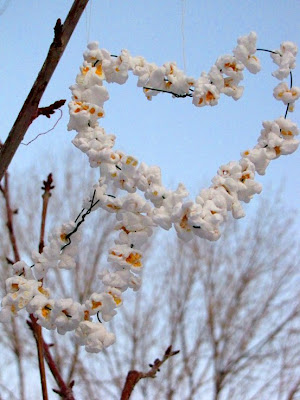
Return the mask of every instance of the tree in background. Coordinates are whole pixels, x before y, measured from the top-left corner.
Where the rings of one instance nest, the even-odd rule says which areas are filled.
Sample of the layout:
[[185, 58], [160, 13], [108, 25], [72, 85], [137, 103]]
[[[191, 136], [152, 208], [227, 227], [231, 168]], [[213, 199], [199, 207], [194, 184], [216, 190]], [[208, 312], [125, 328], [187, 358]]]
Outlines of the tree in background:
[[193, 241], [185, 244], [175, 238], [167, 244], [160, 240], [159, 252], [151, 258], [149, 267], [145, 272], [148, 285], [142, 288], [135, 300], [132, 309], [122, 309], [123, 323], [122, 347], [126, 350], [111, 361], [115, 371], [113, 381], [120, 387], [120, 376], [118, 372], [123, 359], [127, 359], [131, 369], [145, 369], [148, 359], [169, 342], [181, 350], [177, 359], [171, 359], [167, 368], [162, 370], [154, 383], [142, 382], [136, 389], [135, 398], [192, 399], [276, 399], [289, 400], [298, 398], [300, 387], [298, 359], [300, 350], [299, 329], [300, 298], [299, 293], [299, 242], [296, 238], [293, 212], [288, 212], [276, 195], [272, 200], [262, 199], [256, 212], [246, 226], [242, 227], [233, 221], [228, 222], [222, 238], [214, 244], [201, 241]]
[[[128, 370], [146, 371], [149, 363], [171, 343], [182, 352], [175, 358], [171, 358], [167, 368], [162, 368], [154, 382], [145, 379], [136, 386], [131, 398], [196, 399], [270, 399], [289, 400], [296, 399], [300, 389], [298, 360], [300, 351], [299, 332], [300, 295], [299, 288], [299, 243], [296, 238], [293, 214], [287, 211], [277, 195], [271, 200], [263, 199], [245, 228], [233, 221], [228, 222], [222, 238], [217, 243], [195, 240], [187, 244], [175, 238], [156, 237], [148, 249], [148, 265], [144, 273], [147, 284], [130, 297], [129, 305], [122, 308], [119, 318], [109, 326], [119, 336], [116, 344], [98, 355], [87, 355], [67, 334], [63, 337], [52, 331], [45, 339], [52, 344], [51, 353], [67, 384], [75, 380], [74, 395], [81, 399], [119, 398]], [[75, 273], [70, 275], [57, 271], [47, 279], [47, 285], [59, 296], [81, 299], [96, 291], [97, 276], [104, 267], [103, 250], [110, 238], [112, 218], [107, 218], [102, 214], [89, 219], [88, 225], [83, 225], [84, 238]], [[16, 378], [8, 384], [5, 375], [0, 378], [1, 398], [29, 398], [28, 373], [33, 374], [36, 356], [24, 315], [4, 325], [1, 340], [2, 361], [9, 371], [17, 370]], [[18, 184], [11, 185], [10, 205], [15, 212], [13, 219], [18, 250], [29, 257], [33, 241], [39, 243], [39, 184], [37, 178], [28, 179], [30, 186]], [[81, 198], [83, 180], [87, 190], [95, 177], [80, 179], [82, 172], [79, 168], [70, 174], [54, 189], [49, 206], [48, 223], [58, 222], [68, 213], [72, 216], [77, 214], [76, 205]], [[1, 275], [7, 275], [13, 255], [7, 228], [2, 224], [1, 259]], [[2, 195], [2, 221], [6, 220], [6, 205]], [[28, 204], [24, 210], [19, 204]], [[17, 385], [19, 393], [14, 390]]]
[[[1, 208], [2, 221], [1, 232], [1, 273], [3, 277], [8, 276], [16, 254], [22, 254], [30, 260], [33, 242], [38, 247], [40, 242], [41, 208], [40, 183], [37, 176], [33, 176], [27, 181], [32, 183], [28, 186], [20, 182], [16, 185], [9, 185], [9, 178], [8, 173], [5, 178], [5, 185], [1, 186], [2, 195]], [[97, 285], [97, 274], [100, 270], [103, 262], [103, 247], [107, 246], [111, 233], [112, 218], [105, 218], [99, 213], [98, 217], [93, 219], [85, 231], [85, 244], [78, 260], [78, 267], [73, 274], [67, 276], [58, 270], [47, 278], [47, 285], [58, 295], [67, 298], [75, 298], [79, 301], [84, 297], [92, 293]], [[66, 214], [73, 218], [78, 212], [78, 205], [82, 200], [82, 194], [90, 189], [95, 177], [91, 170], [85, 172], [74, 164], [74, 168], [58, 181], [50, 201], [48, 214], [47, 225], [56, 224], [64, 219]], [[25, 399], [25, 387], [27, 382], [27, 394], [29, 388], [25, 372], [27, 364], [36, 364], [36, 354], [32, 340], [28, 334], [27, 317], [24, 315], [17, 319], [13, 319], [11, 324], [3, 324], [5, 334], [1, 339], [3, 350], [7, 356], [2, 359], [6, 366], [8, 359], [17, 366], [20, 394], [15, 394], [15, 398]], [[61, 344], [57, 343], [57, 335], [52, 332], [46, 338], [52, 343], [51, 350], [53, 354], [53, 359], [68, 384], [77, 376], [78, 388], [84, 387], [84, 393], [80, 393], [80, 398], [93, 398], [90, 386], [91, 381], [99, 379], [88, 368], [89, 360], [84, 361], [84, 352], [79, 352], [80, 345], [74, 343], [67, 335], [63, 337], [58, 334]], [[2, 281], [2, 296], [6, 292]], [[11, 392], [17, 383], [13, 381], [13, 386], [10, 387]], [[20, 207], [21, 204], [27, 204], [26, 208]], [[84, 180], [85, 184], [78, 178], [79, 176]], [[91, 247], [98, 250], [91, 252]], [[2, 384], [5, 389], [5, 378]], [[10, 246], [12, 240], [15, 247]], [[53, 380], [51, 385], [55, 386]], [[32, 173], [28, 172], [27, 177]]]

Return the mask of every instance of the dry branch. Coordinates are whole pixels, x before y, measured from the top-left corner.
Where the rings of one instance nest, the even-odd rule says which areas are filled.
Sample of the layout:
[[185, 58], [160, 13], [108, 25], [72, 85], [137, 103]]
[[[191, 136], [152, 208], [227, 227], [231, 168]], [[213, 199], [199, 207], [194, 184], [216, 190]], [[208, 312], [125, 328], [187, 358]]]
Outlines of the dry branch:
[[47, 181], [43, 181], [43, 187], [41, 188], [44, 192], [42, 196], [43, 200], [42, 214], [41, 223], [40, 235], [39, 248], [39, 252], [41, 253], [44, 247], [44, 240], [45, 228], [47, 211], [49, 198], [51, 197], [51, 191], [55, 186], [51, 184], [53, 183], [52, 174], [50, 173], [47, 178]]
[[146, 378], [155, 378], [157, 371], [158, 373], [162, 364], [171, 357], [179, 353], [179, 350], [175, 351], [172, 351], [172, 345], [170, 345], [165, 352], [164, 356], [163, 356], [162, 360], [156, 359], [153, 364], [149, 364], [150, 368], [151, 368], [148, 372], [144, 373], [139, 371], [133, 370], [129, 371], [126, 380], [125, 384], [123, 388], [121, 396], [121, 400], [128, 400], [130, 397], [133, 390], [135, 386], [141, 379]]
[[[31, 123], [39, 114], [42, 109], [38, 107], [41, 99], [50, 80], [68, 43], [71, 36], [89, 0], [75, 0], [62, 26], [60, 18], [57, 21], [54, 30], [54, 38], [42, 67], [34, 83], [30, 92], [27, 97], [11, 130], [4, 144], [0, 149], [0, 182]], [[45, 109], [52, 107], [50, 106]]]
[[[44, 400], [48, 400], [47, 386], [47, 382], [45, 369], [44, 358], [44, 350], [43, 352], [44, 342], [42, 332], [42, 328], [37, 322], [36, 318], [32, 314], [30, 315], [31, 323], [31, 328], [34, 334], [36, 341], [38, 353], [39, 368], [40, 372], [42, 391]], [[46, 219], [49, 198], [51, 197], [51, 190], [54, 189], [52, 175], [50, 172], [46, 181], [43, 181], [43, 185], [42, 187], [43, 193], [42, 197], [43, 201], [41, 221], [40, 236], [39, 249], [39, 253], [42, 253], [44, 245], [44, 235]]]
[[[30, 315], [30, 319], [27, 323], [32, 331], [37, 344], [39, 356], [39, 363], [40, 367], [43, 398], [47, 400], [46, 376], [43, 363], [43, 358], [45, 357], [49, 368], [52, 373], [55, 380], [59, 387], [56, 393], [59, 393], [62, 398], [66, 400], [74, 400], [72, 392], [73, 382], [68, 386], [64, 381], [49, 350], [50, 345], [47, 344], [43, 339], [40, 325], [38, 325], [36, 318], [32, 315]], [[6, 171], [4, 185], [0, 185], [0, 190], [4, 196], [7, 218], [7, 225], [14, 256], [14, 261], [10, 260], [12, 264], [20, 260], [14, 228], [13, 219], [14, 210], [12, 210], [10, 202], [9, 181], [8, 173]], [[48, 201], [51, 195], [51, 191], [54, 187], [53, 185], [52, 174], [48, 174], [47, 180], [43, 181], [43, 185], [42, 189], [44, 192], [42, 196], [43, 200], [43, 206], [41, 228], [41, 237], [39, 245], [39, 251], [41, 252], [43, 248], [43, 244], [44, 230], [47, 211]]]
[[[74, 384], [73, 380], [68, 387], [62, 377], [60, 372], [57, 367], [55, 362], [49, 350], [50, 345], [48, 345], [43, 339], [43, 353], [49, 368], [60, 390], [54, 389], [52, 390], [61, 396], [65, 400], [75, 400], [72, 392], [72, 388]], [[37, 325], [36, 320], [35, 322], [31, 317], [31, 321], [27, 321], [28, 325], [32, 331], [37, 341], [36, 334], [36, 329], [35, 325]]]
[[6, 210], [7, 221], [6, 225], [8, 229], [10, 241], [12, 246], [14, 257], [14, 261], [9, 260], [13, 264], [21, 259], [20, 258], [20, 257], [14, 230], [13, 219], [13, 215], [18, 213], [17, 212], [19, 211], [12, 209], [10, 203], [9, 182], [9, 174], [5, 171], [4, 185], [3, 187], [0, 183], [0, 190], [2, 193], [4, 197]]
[[57, 101], [56, 101], [49, 106], [47, 107], [38, 108], [38, 116], [41, 115], [43, 115], [47, 117], [48, 118], [50, 118], [51, 115], [55, 113], [55, 111], [61, 107], [65, 104], [66, 100], [59, 100]]
[[[42, 327], [37, 323], [37, 319], [30, 313], [30, 321], [26, 321], [32, 331], [36, 341], [38, 350], [39, 365], [40, 369], [43, 394], [44, 399], [48, 398], [47, 392], [45, 368], [44, 367], [44, 357], [53, 376], [59, 387], [59, 390], [53, 389], [54, 392], [60, 395], [63, 399], [70, 400], [74, 400], [72, 392], [72, 388], [74, 384], [74, 381], [68, 386], [64, 381], [49, 350], [50, 345], [45, 342], [42, 335]], [[44, 233], [49, 199], [51, 196], [51, 192], [54, 188], [51, 172], [43, 182], [43, 186], [41, 188], [43, 191], [42, 200], [43, 198], [43, 203], [41, 221], [39, 252], [42, 253], [44, 245]]]
[[[3, 195], [5, 201], [6, 213], [7, 220], [6, 225], [8, 229], [10, 241], [12, 248], [14, 257], [14, 261], [6, 257], [7, 262], [11, 265], [20, 260], [19, 252], [18, 248], [15, 234], [14, 230], [13, 217], [14, 214], [17, 214], [18, 210], [12, 210], [10, 202], [9, 180], [9, 176], [8, 172], [5, 172], [4, 185], [3, 187], [0, 183], [0, 190]], [[13, 319], [12, 325], [14, 340], [14, 352], [17, 359], [17, 364], [19, 376], [20, 386], [20, 399], [22, 400], [25, 398], [24, 379], [24, 372], [22, 364], [22, 341], [19, 335], [18, 329], [16, 327], [16, 323]]]

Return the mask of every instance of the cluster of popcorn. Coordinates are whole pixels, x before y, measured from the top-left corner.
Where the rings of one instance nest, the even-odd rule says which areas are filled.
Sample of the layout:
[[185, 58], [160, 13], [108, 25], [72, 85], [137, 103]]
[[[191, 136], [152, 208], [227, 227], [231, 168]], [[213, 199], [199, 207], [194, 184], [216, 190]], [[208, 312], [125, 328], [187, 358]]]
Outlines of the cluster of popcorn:
[[[44, 247], [42, 255], [36, 251], [32, 251], [32, 259], [34, 263], [34, 274], [37, 279], [44, 279], [49, 268], [71, 269], [75, 267], [76, 264], [74, 258], [78, 251], [78, 245], [80, 241], [80, 234], [77, 234], [71, 242], [68, 238], [68, 235], [75, 229], [76, 225], [73, 221], [65, 223], [59, 228], [50, 233], [48, 240], [49, 244]], [[65, 250], [61, 253], [61, 249], [65, 246]]]
[[[93, 317], [101, 315], [102, 321], [109, 321], [116, 313], [117, 308], [122, 305], [122, 294], [129, 288], [137, 291], [141, 285], [140, 272], [142, 268], [143, 249], [156, 226], [168, 230], [174, 226], [180, 239], [189, 240], [196, 236], [214, 241], [221, 236], [220, 228], [230, 211], [235, 219], [245, 215], [241, 202], [249, 202], [254, 195], [261, 192], [262, 187], [255, 179], [255, 173], [263, 174], [271, 160], [295, 151], [300, 143], [294, 138], [299, 132], [298, 126], [285, 116], [272, 121], [265, 121], [256, 146], [243, 152], [239, 161], [232, 161], [220, 167], [210, 187], [201, 191], [195, 201], [187, 200], [188, 193], [183, 184], [179, 184], [176, 190], [172, 191], [163, 186], [159, 167], [147, 165], [134, 157], [114, 148], [116, 138], [99, 126], [98, 120], [104, 116], [104, 104], [110, 97], [102, 82], [125, 84], [129, 70], [138, 77], [138, 86], [144, 88], [144, 92], [149, 100], [160, 92], [169, 92], [176, 97], [192, 97], [195, 106], [216, 105], [222, 93], [236, 100], [241, 97], [244, 88], [238, 85], [243, 78], [243, 71], [246, 67], [252, 74], [260, 71], [260, 63], [256, 55], [256, 34], [252, 31], [248, 36], [240, 37], [232, 55], [226, 55], [219, 57], [209, 73], [202, 73], [198, 79], [188, 77], [172, 62], [159, 67], [141, 57], [131, 57], [126, 49], [118, 57], [110, 54], [107, 50], [99, 49], [96, 42], [89, 44], [84, 56], [84, 62], [75, 84], [71, 87], [73, 98], [69, 105], [70, 113], [69, 130], [76, 130], [77, 134], [73, 141], [74, 145], [87, 154], [91, 167], [99, 167], [101, 175], [99, 182], [94, 186], [92, 198], [85, 201], [82, 207], [89, 211], [101, 208], [116, 215], [117, 222], [115, 228], [119, 233], [113, 246], [109, 250], [108, 258], [111, 268], [100, 272], [101, 288], [82, 304], [66, 299], [55, 300], [50, 298], [50, 293], [39, 280], [45, 277], [49, 268], [60, 268], [71, 269], [75, 267], [80, 237], [74, 223], [65, 224], [49, 236], [49, 245], [45, 247], [42, 254], [33, 252], [34, 269], [30, 269], [23, 261], [14, 265], [15, 276], [7, 280], [7, 294], [3, 300], [0, 317], [3, 322], [22, 309], [34, 314], [40, 324], [48, 329], [55, 329], [62, 334], [73, 329], [77, 341], [91, 352], [97, 352], [112, 344], [116, 337], [108, 332], [102, 323], [93, 322]], [[296, 46], [290, 42], [284, 42], [279, 49], [270, 53], [278, 68], [272, 75], [281, 80], [287, 78], [295, 66]], [[287, 105], [287, 111], [292, 111], [295, 101], [300, 97], [300, 89], [283, 82], [274, 89], [274, 97]], [[124, 196], [114, 196], [108, 192], [114, 188], [126, 191]]]

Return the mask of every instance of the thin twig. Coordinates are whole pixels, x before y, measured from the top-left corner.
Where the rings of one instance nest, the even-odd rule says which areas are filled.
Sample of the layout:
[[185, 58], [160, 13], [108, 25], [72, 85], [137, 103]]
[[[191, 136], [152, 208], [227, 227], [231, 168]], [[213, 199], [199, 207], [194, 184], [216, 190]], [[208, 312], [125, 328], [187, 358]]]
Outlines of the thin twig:
[[43, 181], [43, 187], [41, 188], [44, 192], [42, 196], [43, 200], [42, 212], [41, 225], [40, 233], [39, 250], [40, 254], [42, 252], [44, 245], [44, 237], [45, 229], [46, 217], [49, 199], [51, 196], [51, 191], [56, 186], [52, 185], [53, 181], [52, 177], [52, 173], [51, 172], [48, 176], [46, 181]]
[[[17, 210], [12, 211], [10, 203], [9, 182], [9, 176], [8, 172], [5, 172], [4, 187], [0, 184], [0, 190], [4, 197], [6, 210], [7, 222], [6, 224], [8, 229], [10, 241], [12, 246], [14, 257], [14, 261], [7, 258], [8, 263], [11, 265], [20, 260], [20, 258], [16, 238], [14, 231], [13, 215], [17, 213]], [[14, 339], [14, 352], [17, 359], [18, 368], [20, 384], [20, 399], [25, 399], [24, 388], [24, 374], [22, 362], [23, 355], [22, 352], [22, 345], [21, 347], [22, 340], [20, 339], [18, 329], [17, 329], [15, 320], [13, 318], [12, 322], [12, 326]]]
[[[67, 400], [75, 400], [75, 399], [72, 393], [72, 387], [75, 382], [71, 382], [69, 386], [65, 383], [50, 353], [49, 349], [50, 345], [46, 344], [42, 337], [40, 332], [41, 328], [37, 323], [36, 319], [31, 313], [30, 319], [27, 323], [32, 331], [38, 347], [40, 354], [45, 357], [46, 361], [53, 376], [58, 385], [59, 389], [57, 393], [59, 392], [61, 397]], [[9, 261], [9, 263], [13, 264], [20, 260], [15, 233], [14, 231], [13, 216], [16, 212], [11, 209], [9, 187], [9, 175], [6, 171], [5, 175], [4, 186], [0, 185], [0, 190], [4, 197], [6, 205], [7, 221], [7, 225], [9, 232], [10, 241], [12, 245], [14, 255], [14, 259]], [[44, 190], [47, 192], [53, 189], [51, 173], [48, 177], [47, 181], [44, 181]], [[46, 214], [42, 218], [46, 219]]]
[[[36, 340], [38, 354], [38, 358], [40, 374], [42, 390], [44, 400], [48, 400], [47, 383], [46, 374], [44, 361], [43, 346], [44, 342], [42, 332], [42, 326], [38, 325], [35, 317], [31, 313], [30, 317], [34, 328], [34, 336]], [[52, 177], [52, 174], [50, 173], [46, 181], [42, 181], [44, 186], [40, 189], [44, 190], [42, 195], [43, 201], [41, 221], [40, 235], [39, 248], [39, 253], [42, 253], [44, 245], [44, 237], [46, 218], [49, 199], [51, 196], [51, 190], [54, 189]]]
[[19, 394], [20, 400], [25, 400], [25, 381], [23, 363], [22, 364], [23, 356], [23, 339], [22, 335], [20, 338], [20, 330], [18, 326], [17, 327], [17, 322], [15, 318], [12, 318], [11, 324], [12, 322], [13, 344], [13, 349], [17, 360], [17, 364], [19, 383]]
[[57, 20], [54, 30], [54, 38], [42, 67], [32, 87], [6, 140], [0, 151], [0, 182], [14, 155], [30, 125], [38, 114], [38, 107], [41, 99], [66, 47], [75, 28], [89, 0], [75, 0], [69, 12], [63, 25], [60, 19]]
[[[30, 321], [27, 321], [28, 326], [30, 327], [34, 335], [37, 345], [40, 371], [43, 394], [43, 399], [48, 399], [47, 391], [45, 367], [44, 364], [44, 358], [45, 358], [54, 378], [60, 389], [53, 389], [54, 392], [59, 394], [63, 398], [69, 400], [74, 400], [72, 392], [72, 386], [74, 385], [74, 381], [68, 386], [64, 381], [58, 369], [56, 364], [49, 351], [49, 346], [43, 339], [41, 326], [37, 323], [37, 319], [31, 314], [30, 317]], [[50, 173], [45, 181], [43, 181], [43, 185], [41, 189], [43, 190], [43, 196], [42, 194], [43, 202], [41, 224], [39, 247], [39, 252], [43, 252], [45, 225], [48, 206], [48, 203], [51, 196], [51, 192], [54, 188], [52, 174]]]
[[[31, 326], [33, 331], [37, 346], [39, 367], [43, 398], [43, 400], [48, 400], [47, 383], [45, 367], [44, 360], [43, 346], [44, 342], [42, 332], [42, 327], [38, 324], [36, 319], [33, 314], [30, 314], [30, 317], [32, 324]], [[42, 253], [44, 246], [44, 237], [46, 218], [49, 199], [51, 196], [51, 191], [54, 187], [53, 185], [52, 174], [50, 173], [46, 181], [42, 181], [44, 186], [41, 188], [43, 191], [43, 196], [42, 194], [43, 202], [41, 220], [40, 236], [39, 247], [39, 253]]]
[[156, 378], [156, 373], [160, 371], [159, 367], [160, 368], [163, 363], [171, 357], [179, 353], [179, 350], [175, 351], [172, 351], [172, 345], [170, 345], [165, 352], [162, 360], [156, 359], [153, 364], [149, 364], [150, 368], [149, 372], [144, 373], [139, 371], [133, 370], [129, 371], [126, 380], [125, 384], [123, 388], [121, 396], [121, 400], [128, 400], [130, 397], [133, 390], [135, 386], [141, 379], [148, 378]]
[[0, 190], [4, 196], [6, 209], [7, 218], [7, 222], [6, 224], [8, 229], [10, 241], [12, 246], [14, 257], [14, 263], [20, 260], [20, 256], [19, 253], [15, 234], [14, 230], [13, 219], [13, 214], [17, 214], [18, 210], [12, 210], [10, 203], [9, 184], [9, 176], [8, 172], [5, 172], [4, 182], [4, 186], [3, 188], [1, 184], [0, 186]]
[[45, 368], [44, 360], [43, 345], [44, 342], [42, 334], [42, 327], [38, 324], [36, 318], [32, 315], [34, 314], [30, 314], [30, 317], [32, 324], [33, 329], [32, 329], [36, 343], [38, 355], [38, 359], [40, 375], [41, 384], [42, 390], [43, 400], [48, 400], [47, 383]]
[[[13, 218], [13, 212], [10, 205], [9, 186], [9, 176], [7, 172], [5, 172], [4, 189], [1, 185], [1, 191], [5, 198], [6, 209], [7, 215], [7, 226], [9, 231], [9, 235], [13, 250], [15, 262], [20, 261], [19, 251], [18, 251], [16, 239], [14, 231]], [[35, 323], [34, 328], [34, 336], [36, 340], [38, 352], [38, 356], [40, 371], [41, 381], [43, 396], [43, 400], [48, 400], [46, 385], [46, 381], [45, 370], [43, 366], [43, 353], [41, 345], [42, 341], [41, 332], [41, 327]], [[31, 319], [33, 320], [35, 319], [33, 315], [30, 315]]]
[[[75, 399], [72, 393], [72, 388], [74, 384], [74, 381], [71, 382], [69, 387], [66, 383], [65, 383], [63, 379], [49, 350], [50, 346], [51, 345], [49, 345], [43, 341], [43, 351], [45, 359], [52, 374], [59, 388], [59, 390], [55, 389], [53, 389], [54, 392], [60, 394], [61, 397], [66, 400], [75, 400]], [[35, 326], [36, 322], [31, 319], [31, 321], [27, 321], [28, 326], [29, 326], [35, 336]]]

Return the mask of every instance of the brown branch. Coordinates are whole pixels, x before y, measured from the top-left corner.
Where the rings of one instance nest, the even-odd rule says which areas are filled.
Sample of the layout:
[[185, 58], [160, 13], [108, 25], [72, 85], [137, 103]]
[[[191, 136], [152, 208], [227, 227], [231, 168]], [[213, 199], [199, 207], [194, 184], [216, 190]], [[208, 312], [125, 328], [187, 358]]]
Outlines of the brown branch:
[[[39, 367], [43, 397], [44, 400], [48, 400], [47, 385], [46, 373], [45, 369], [43, 348], [44, 342], [42, 332], [42, 328], [37, 322], [36, 318], [31, 314], [30, 317], [37, 346]], [[54, 189], [52, 177], [52, 174], [50, 173], [46, 181], [43, 181], [43, 187], [41, 188], [44, 192], [42, 196], [43, 200], [42, 212], [41, 221], [40, 238], [39, 245], [39, 253], [42, 253], [44, 245], [44, 237], [46, 218], [49, 199], [51, 196], [51, 190]]]
[[[7, 218], [7, 225], [9, 233], [10, 241], [12, 245], [14, 256], [15, 262], [19, 261], [20, 259], [15, 236], [13, 222], [13, 211], [10, 206], [9, 185], [9, 177], [7, 172], [5, 172], [4, 189], [1, 185], [1, 191], [3, 194], [5, 199]], [[35, 323], [33, 324], [34, 328], [34, 336], [36, 340], [38, 352], [39, 367], [40, 371], [43, 396], [43, 400], [48, 400], [46, 382], [46, 377], [43, 359], [43, 353], [42, 344], [43, 340], [41, 331], [41, 327], [37, 324], [33, 315], [30, 315], [31, 320]]]
[[[54, 392], [58, 394], [63, 398], [69, 400], [74, 400], [72, 392], [72, 388], [74, 384], [73, 380], [68, 387], [65, 383], [49, 350], [49, 346], [43, 339], [41, 326], [37, 323], [37, 319], [31, 314], [30, 319], [27, 323], [32, 330], [37, 343], [39, 363], [43, 395], [47, 394], [46, 381], [46, 376], [44, 362], [44, 357], [53, 376], [59, 387], [59, 390], [53, 389]], [[40, 254], [43, 250], [44, 244], [44, 238], [46, 218], [49, 200], [51, 196], [51, 190], [54, 189], [52, 175], [51, 172], [43, 183], [42, 189], [44, 192], [42, 196], [43, 200], [40, 235], [39, 248]]]
[[0, 190], [4, 196], [6, 209], [7, 221], [6, 225], [8, 229], [10, 241], [12, 246], [14, 257], [14, 263], [18, 261], [20, 261], [20, 257], [19, 253], [15, 234], [14, 230], [13, 219], [13, 214], [17, 214], [17, 210], [12, 210], [10, 203], [9, 184], [9, 174], [5, 171], [4, 186], [0, 185]]
[[30, 92], [27, 97], [11, 130], [4, 144], [0, 149], [0, 181], [8, 167], [27, 130], [32, 122], [38, 114], [39, 110], [38, 106], [48, 84], [79, 20], [89, 0], [75, 0], [62, 26], [60, 18], [57, 21], [54, 30], [54, 38], [42, 67], [34, 83]]
[[[49, 349], [50, 345], [46, 344], [42, 336], [41, 327], [37, 322], [36, 318], [31, 313], [30, 319], [27, 323], [32, 331], [37, 344], [39, 364], [40, 368], [42, 388], [44, 399], [47, 399], [46, 384], [46, 377], [43, 360], [44, 356], [51, 372], [52, 372], [53, 376], [59, 387], [58, 393], [66, 400], [75, 400], [72, 393], [72, 388], [74, 384], [74, 380], [68, 387], [65, 383], [50, 353]], [[20, 260], [14, 229], [13, 220], [13, 216], [16, 212], [11, 209], [9, 189], [9, 176], [7, 172], [5, 173], [4, 188], [0, 183], [0, 189], [5, 199], [7, 218], [7, 224], [10, 240], [13, 248], [14, 260], [8, 260], [12, 264]], [[42, 188], [44, 191], [43, 196], [43, 206], [41, 228], [41, 237], [39, 245], [39, 251], [41, 252], [43, 248], [42, 243], [43, 243], [45, 222], [48, 202], [51, 195], [51, 191], [54, 187], [51, 173], [49, 174], [47, 180], [48, 181], [43, 181], [44, 186]]]
[[300, 386], [300, 379], [299, 379], [292, 388], [290, 392], [288, 393], [287, 400], [292, 400], [294, 399], [296, 394], [298, 393]]
[[[6, 210], [7, 220], [6, 224], [8, 229], [10, 241], [12, 246], [14, 257], [14, 261], [9, 259], [8, 257], [6, 258], [9, 264], [13, 265], [16, 262], [20, 260], [19, 252], [18, 250], [16, 238], [14, 230], [13, 219], [13, 215], [17, 213], [17, 210], [12, 211], [10, 203], [9, 182], [9, 174], [5, 171], [4, 188], [0, 183], [0, 190], [4, 197]], [[12, 322], [13, 338], [13, 346], [15, 355], [17, 359], [18, 371], [19, 375], [20, 387], [20, 399], [25, 399], [24, 380], [24, 374], [22, 362], [22, 347], [21, 345], [22, 341], [19, 336], [19, 332], [16, 326], [15, 320], [13, 318]]]
[[15, 318], [13, 318], [11, 322], [12, 322], [13, 341], [14, 351], [17, 360], [17, 364], [19, 383], [19, 392], [20, 400], [25, 400], [25, 386], [23, 362], [22, 363], [23, 357], [23, 339], [22, 337], [20, 338], [19, 330]]
[[29, 321], [27, 321], [28, 325], [31, 327], [36, 343], [38, 355], [38, 359], [40, 375], [41, 384], [42, 390], [43, 400], [48, 400], [47, 383], [45, 368], [44, 362], [43, 345], [44, 342], [42, 334], [42, 328], [39, 324], [38, 326], [37, 319], [32, 315], [34, 314], [30, 314], [30, 317], [32, 325], [31, 326], [29, 325]]
[[175, 351], [172, 351], [172, 345], [170, 345], [165, 352], [164, 356], [163, 356], [162, 360], [156, 359], [153, 364], [149, 364], [150, 368], [151, 368], [148, 372], [144, 373], [139, 371], [133, 370], [129, 371], [122, 392], [121, 396], [121, 400], [128, 400], [130, 397], [133, 390], [135, 386], [141, 379], [148, 378], [156, 378], [156, 373], [160, 371], [159, 367], [160, 368], [163, 363], [171, 357], [179, 353], [179, 350]]
[[47, 116], [45, 117], [50, 118], [51, 115], [55, 113], [55, 111], [61, 107], [65, 104], [66, 100], [60, 100], [56, 101], [47, 107], [38, 108], [38, 115], [36, 116], [42, 115]]
[[[74, 384], [74, 381], [71, 382], [69, 386], [65, 383], [63, 379], [49, 350], [50, 346], [43, 339], [43, 353], [48, 366], [60, 390], [53, 389], [54, 392], [59, 394], [63, 399], [68, 400], [75, 400], [72, 392], [72, 388]], [[30, 315], [31, 321], [27, 321], [28, 325], [32, 331], [35, 338], [36, 338], [36, 325], [38, 325], [35, 319], [34, 320]]]
[[43, 200], [42, 212], [41, 225], [40, 233], [39, 250], [40, 254], [42, 252], [44, 245], [44, 237], [45, 229], [46, 217], [49, 199], [52, 196], [51, 191], [55, 186], [52, 185], [53, 181], [51, 172], [47, 177], [47, 181], [43, 181], [43, 187], [41, 188], [44, 192], [42, 196]]

